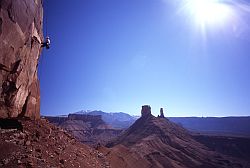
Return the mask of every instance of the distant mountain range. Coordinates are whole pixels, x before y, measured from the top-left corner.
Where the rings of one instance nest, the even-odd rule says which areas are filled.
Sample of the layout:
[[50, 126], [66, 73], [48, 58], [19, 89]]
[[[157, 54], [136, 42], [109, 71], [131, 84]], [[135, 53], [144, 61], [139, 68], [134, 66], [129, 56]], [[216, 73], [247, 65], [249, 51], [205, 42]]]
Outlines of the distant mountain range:
[[109, 113], [101, 111], [96, 111], [98, 110], [92, 111], [82, 111], [84, 110], [74, 113], [76, 114], [80, 114], [97, 115], [101, 115], [104, 122], [105, 122], [109, 125], [110, 125], [114, 128], [127, 128], [133, 124], [137, 119], [139, 117], [129, 115], [129, 114], [121, 112], [117, 112]]
[[[250, 117], [168, 117], [169, 120], [189, 130], [190, 131], [209, 134], [231, 135], [238, 136], [250, 136]], [[112, 113], [100, 111], [94, 110], [96, 111], [82, 111], [84, 110], [76, 112], [76, 114], [100, 115], [101, 115], [103, 120], [114, 128], [118, 128], [125, 129], [131, 126], [139, 117], [137, 116], [132, 116], [126, 113], [120, 112], [112, 112]]]

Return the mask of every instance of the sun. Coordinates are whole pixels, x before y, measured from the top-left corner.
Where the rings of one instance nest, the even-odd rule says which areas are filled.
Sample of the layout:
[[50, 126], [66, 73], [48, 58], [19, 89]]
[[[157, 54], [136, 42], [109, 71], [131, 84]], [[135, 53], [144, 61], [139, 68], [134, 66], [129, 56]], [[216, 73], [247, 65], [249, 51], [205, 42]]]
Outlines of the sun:
[[231, 11], [230, 6], [225, 3], [224, 3], [219, 0], [185, 0], [185, 9], [196, 23], [203, 25], [216, 25], [225, 23], [230, 17], [231, 13]]

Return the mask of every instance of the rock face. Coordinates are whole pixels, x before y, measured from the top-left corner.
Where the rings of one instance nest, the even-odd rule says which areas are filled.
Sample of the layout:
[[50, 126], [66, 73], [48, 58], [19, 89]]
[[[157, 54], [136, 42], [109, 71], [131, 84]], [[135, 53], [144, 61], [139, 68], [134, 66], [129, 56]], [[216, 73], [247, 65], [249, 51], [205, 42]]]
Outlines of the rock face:
[[40, 118], [40, 101], [39, 84], [37, 76], [37, 68], [39, 56], [41, 52], [41, 41], [43, 41], [42, 23], [43, 15], [42, 0], [1, 0], [0, 3], [0, 72], [0, 118], [24, 116], [35, 119]]

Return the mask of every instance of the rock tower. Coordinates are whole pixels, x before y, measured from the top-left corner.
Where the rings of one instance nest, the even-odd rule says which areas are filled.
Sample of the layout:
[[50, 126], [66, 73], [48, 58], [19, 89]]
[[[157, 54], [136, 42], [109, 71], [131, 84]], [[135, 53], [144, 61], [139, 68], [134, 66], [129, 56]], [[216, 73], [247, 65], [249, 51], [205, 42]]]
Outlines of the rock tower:
[[158, 117], [162, 118], [165, 118], [163, 110], [163, 108], [160, 108], [160, 116]]
[[143, 105], [141, 111], [141, 116], [144, 117], [151, 116], [151, 107], [148, 105]]

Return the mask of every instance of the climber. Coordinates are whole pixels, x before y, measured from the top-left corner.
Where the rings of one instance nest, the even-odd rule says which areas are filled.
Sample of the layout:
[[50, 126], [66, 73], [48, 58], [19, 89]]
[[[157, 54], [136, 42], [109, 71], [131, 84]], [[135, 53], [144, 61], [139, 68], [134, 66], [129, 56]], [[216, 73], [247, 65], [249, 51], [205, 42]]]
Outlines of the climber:
[[47, 35], [46, 40], [45, 42], [42, 42], [42, 47], [46, 47], [46, 49], [49, 49], [50, 47], [50, 39]]

